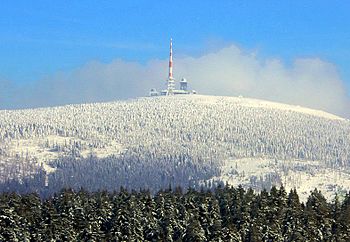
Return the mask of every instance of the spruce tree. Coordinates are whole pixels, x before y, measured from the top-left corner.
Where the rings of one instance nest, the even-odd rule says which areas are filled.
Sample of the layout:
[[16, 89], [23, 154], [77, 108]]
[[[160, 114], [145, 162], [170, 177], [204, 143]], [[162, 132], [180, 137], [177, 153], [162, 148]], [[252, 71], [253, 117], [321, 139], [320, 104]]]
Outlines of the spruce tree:
[[307, 234], [309, 239], [315, 239], [328, 241], [331, 237], [332, 230], [331, 211], [330, 207], [327, 201], [321, 193], [321, 192], [316, 189], [311, 192], [311, 193], [307, 201], [305, 211], [306, 218], [304, 223], [308, 230]]
[[295, 189], [291, 189], [288, 195], [286, 210], [284, 215], [283, 224], [283, 232], [282, 230], [283, 237], [285, 241], [302, 241], [306, 238], [303, 235], [304, 232], [302, 222], [302, 214], [303, 212], [296, 189], [294, 188]]
[[346, 195], [343, 202], [341, 206], [340, 215], [338, 222], [339, 223], [339, 227], [341, 230], [341, 238], [350, 238], [350, 197], [350, 190]]

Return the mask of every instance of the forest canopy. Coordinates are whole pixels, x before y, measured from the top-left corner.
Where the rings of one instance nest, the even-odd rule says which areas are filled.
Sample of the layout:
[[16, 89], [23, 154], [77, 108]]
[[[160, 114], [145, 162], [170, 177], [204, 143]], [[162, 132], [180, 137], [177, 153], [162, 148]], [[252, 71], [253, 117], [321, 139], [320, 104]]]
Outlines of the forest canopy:
[[337, 197], [329, 203], [317, 189], [311, 192], [308, 200], [304, 203], [300, 202], [296, 190], [287, 191], [282, 187], [278, 188], [274, 187], [269, 191], [264, 190], [257, 194], [251, 189], [246, 190], [242, 187], [219, 186], [215, 189], [197, 191], [190, 188], [184, 194], [180, 187], [162, 190], [153, 195], [148, 190], [130, 191], [122, 188], [117, 192], [109, 192], [105, 191], [91, 192], [84, 190], [75, 191], [71, 189], [66, 189], [53, 196], [43, 200], [35, 193], [20, 195], [16, 193], [1, 193], [0, 198], [0, 241], [347, 241], [350, 237], [350, 191], [341, 202]]

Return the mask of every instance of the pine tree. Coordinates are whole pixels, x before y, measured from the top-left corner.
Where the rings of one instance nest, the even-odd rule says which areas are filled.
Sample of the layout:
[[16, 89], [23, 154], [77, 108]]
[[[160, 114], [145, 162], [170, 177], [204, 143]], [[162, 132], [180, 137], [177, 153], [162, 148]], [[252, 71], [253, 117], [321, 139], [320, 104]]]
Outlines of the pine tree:
[[26, 222], [28, 226], [26, 229], [30, 232], [31, 236], [32, 239], [37, 241], [42, 240], [43, 232], [45, 228], [41, 222], [41, 202], [39, 197], [38, 194], [31, 193], [24, 196], [22, 196], [21, 203], [21, 210], [17, 212], [21, 214], [20, 215], [26, 219]]
[[139, 241], [143, 240], [143, 226], [141, 223], [141, 218], [142, 214], [139, 201], [137, 198], [137, 194], [134, 192], [132, 192], [128, 204], [130, 226], [131, 232], [130, 230], [131, 236], [128, 238], [132, 241]]
[[191, 217], [190, 222], [186, 229], [186, 231], [183, 238], [184, 241], [206, 241], [205, 232], [200, 224], [198, 216], [192, 216], [192, 219]]
[[349, 224], [350, 218], [350, 190], [346, 195], [343, 202], [341, 206], [340, 214], [338, 222], [339, 227], [341, 230], [341, 234], [340, 238], [346, 238], [346, 239], [350, 238], [350, 222]]
[[329, 205], [324, 197], [321, 192], [316, 189], [312, 191], [307, 201], [305, 210], [306, 220], [305, 220], [308, 230], [308, 235], [307, 233], [308, 238], [328, 241], [331, 236], [331, 229], [332, 225], [331, 216], [331, 210]]
[[270, 233], [267, 240], [276, 241], [281, 241], [283, 240], [282, 231], [283, 223], [283, 219], [287, 203], [286, 193], [283, 186], [281, 186], [279, 190], [274, 186], [270, 189], [270, 194], [268, 204], [269, 210], [267, 216], [267, 221], [270, 231]]
[[176, 222], [177, 220], [176, 226], [174, 230], [174, 238], [173, 236], [174, 241], [182, 241], [182, 237], [183, 238], [186, 231], [186, 228], [189, 222], [190, 218], [190, 213], [191, 212], [187, 211], [185, 204], [186, 204], [186, 200], [185, 195], [181, 195], [181, 196], [179, 199], [178, 197], [179, 201], [176, 205], [176, 206], [178, 213], [176, 217]]
[[120, 241], [127, 240], [131, 233], [129, 213], [128, 206], [129, 195], [127, 191], [123, 189], [122, 188], [118, 195], [114, 196], [113, 199], [113, 215], [111, 220], [112, 224], [112, 227], [107, 237], [107, 240], [114, 241]]
[[27, 229], [25, 225], [26, 221], [16, 213], [15, 208], [20, 206], [19, 199], [20, 201], [20, 197], [15, 194], [7, 195], [2, 194], [0, 200], [0, 241], [30, 241], [30, 236], [28, 232], [26, 234], [25, 232]]
[[210, 233], [207, 235], [207, 239], [213, 241], [222, 241], [223, 237], [222, 226], [222, 221], [220, 213], [220, 208], [217, 200], [210, 192], [210, 195], [208, 203], [208, 210], [209, 214], [208, 218], [209, 222], [209, 229]]
[[157, 220], [156, 217], [156, 203], [155, 203], [148, 190], [142, 197], [143, 206], [142, 207], [142, 215], [143, 213], [142, 223], [144, 224], [143, 235], [144, 239], [148, 241], [159, 241], [160, 239], [160, 230], [161, 230], [158, 226]]
[[[256, 229], [256, 231], [254, 231], [254, 235], [261, 239], [263, 241], [267, 241], [269, 238], [271, 234], [270, 227], [270, 222], [268, 216], [270, 211], [269, 210], [269, 203], [270, 197], [267, 191], [265, 189], [259, 193], [257, 197], [255, 203], [257, 204], [253, 206], [257, 209], [256, 213], [254, 210], [254, 214], [256, 214], [255, 221], [255, 226], [250, 226], [248, 227]], [[252, 233], [251, 230], [250, 233]]]
[[332, 230], [332, 235], [331, 240], [334, 241], [340, 240], [341, 237], [342, 239], [342, 232], [341, 234], [342, 228], [340, 221], [339, 222], [341, 215], [341, 206], [338, 195], [337, 193], [334, 198], [332, 205], [331, 203]]
[[96, 219], [101, 229], [101, 233], [105, 235], [109, 232], [112, 226], [111, 222], [113, 205], [111, 199], [111, 198], [107, 191], [103, 191], [96, 194]]
[[286, 211], [285, 212], [283, 222], [283, 230], [282, 234], [285, 241], [303, 241], [306, 239], [303, 235], [302, 216], [303, 211], [300, 203], [298, 194], [297, 193], [295, 188], [291, 190], [290, 191], [288, 195]]

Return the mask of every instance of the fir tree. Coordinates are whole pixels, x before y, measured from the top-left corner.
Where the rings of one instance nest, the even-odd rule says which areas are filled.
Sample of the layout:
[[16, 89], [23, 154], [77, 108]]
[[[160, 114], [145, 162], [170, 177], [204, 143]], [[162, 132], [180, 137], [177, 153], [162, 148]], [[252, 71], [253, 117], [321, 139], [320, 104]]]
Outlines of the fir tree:
[[307, 201], [305, 211], [305, 226], [307, 226], [307, 231], [308, 231], [307, 235], [310, 240], [312, 239], [323, 240], [328, 241], [331, 236], [331, 229], [332, 225], [331, 216], [331, 210], [329, 205], [324, 197], [321, 192], [316, 189], [312, 191]]

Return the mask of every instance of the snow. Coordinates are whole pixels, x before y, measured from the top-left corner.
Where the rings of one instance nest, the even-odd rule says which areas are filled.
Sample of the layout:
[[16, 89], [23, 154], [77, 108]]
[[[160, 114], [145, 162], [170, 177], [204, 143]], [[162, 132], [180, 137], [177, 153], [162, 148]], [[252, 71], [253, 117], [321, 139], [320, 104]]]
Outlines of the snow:
[[[8, 177], [31, 175], [38, 167], [43, 167], [48, 173], [57, 171], [51, 165], [53, 160], [72, 156], [83, 159], [92, 155], [99, 159], [116, 156], [137, 157], [141, 166], [153, 160], [156, 169], [168, 169], [165, 173], [171, 172], [167, 162], [173, 162], [175, 168], [191, 162], [191, 169], [203, 171], [209, 166], [225, 171], [221, 174], [208, 173], [216, 178], [229, 179], [234, 184], [251, 182], [250, 178], [262, 176], [265, 184], [267, 178], [273, 183], [285, 181], [287, 187], [296, 186], [303, 190], [321, 186], [333, 189], [332, 184], [348, 189], [350, 157], [350, 121], [326, 112], [295, 106], [248, 98], [196, 95], [170, 96], [141, 98], [125, 101], [72, 105], [58, 107], [20, 110], [0, 110], [0, 181]], [[226, 175], [227, 161], [237, 161], [240, 173], [246, 178], [232, 179]], [[333, 180], [334, 174], [341, 174], [339, 179]], [[320, 181], [322, 177], [326, 179], [323, 186]], [[271, 165], [276, 158], [278, 165]]]
[[37, 162], [42, 165], [44, 169], [47, 173], [52, 173], [56, 169], [47, 164], [51, 161], [55, 160], [61, 156], [69, 156], [71, 150], [66, 148], [60, 149], [56, 147], [65, 147], [69, 144], [79, 143], [81, 148], [79, 154], [81, 158], [86, 158], [92, 155], [96, 156], [98, 158], [103, 158], [107, 157], [112, 154], [118, 155], [123, 151], [123, 147], [119, 144], [113, 141], [102, 147], [89, 147], [88, 141], [73, 137], [64, 137], [56, 135], [49, 135], [45, 137], [34, 137], [27, 139], [12, 140], [8, 146], [8, 152], [10, 157], [22, 156], [26, 156], [29, 160]]
[[191, 98], [197, 99], [201, 103], [210, 104], [214, 104], [218, 102], [222, 99], [230, 100], [234, 104], [249, 107], [261, 108], [278, 109], [286, 111], [298, 112], [306, 114], [325, 118], [330, 119], [339, 120], [343, 120], [345, 119], [338, 116], [324, 111], [307, 108], [299, 106], [285, 104], [262, 100], [249, 98], [245, 98], [241, 96], [237, 97], [230, 97], [214, 96], [196, 95], [192, 95]]
[[251, 99], [247, 99], [243, 105], [245, 105], [251, 107], [278, 109], [288, 111], [298, 112], [311, 115], [325, 118], [329, 119], [340, 120], [344, 120], [344, 119], [338, 116], [320, 110], [316, 110], [308, 108], [303, 107], [284, 104], [266, 101]]
[[269, 159], [243, 158], [244, 159], [228, 160], [222, 165], [220, 176], [211, 178], [215, 181], [224, 181], [224, 182], [234, 186], [242, 185], [245, 187], [252, 187], [257, 190], [261, 190], [266, 187], [266, 183], [269, 182], [269, 177], [279, 178], [272, 181], [273, 185], [283, 185], [287, 191], [296, 187], [301, 201], [306, 201], [311, 191], [316, 188], [322, 192], [322, 193], [327, 199], [332, 200], [336, 192], [350, 191], [350, 171], [347, 169], [337, 169], [326, 167], [323, 163], [319, 161], [287, 160], [281, 161]]

